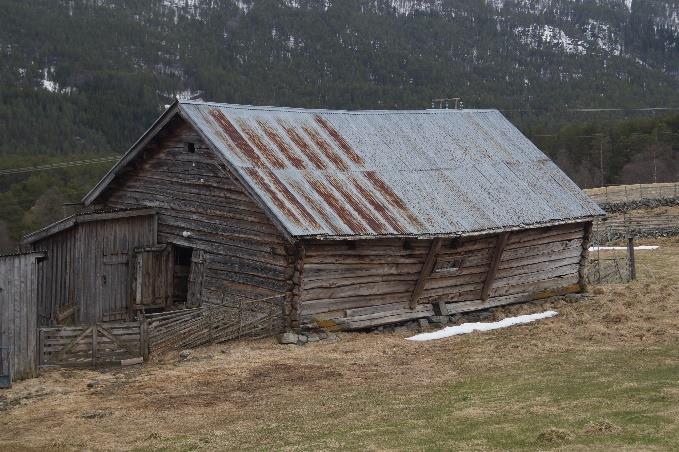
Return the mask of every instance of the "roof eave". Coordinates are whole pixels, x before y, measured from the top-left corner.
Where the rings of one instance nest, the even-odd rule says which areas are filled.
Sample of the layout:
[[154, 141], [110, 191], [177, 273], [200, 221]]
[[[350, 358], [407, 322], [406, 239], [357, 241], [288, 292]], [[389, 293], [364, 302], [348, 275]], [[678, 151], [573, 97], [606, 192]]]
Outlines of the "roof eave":
[[585, 223], [589, 222], [606, 215], [594, 215], [569, 219], [556, 220], [547, 222], [509, 226], [500, 228], [471, 231], [462, 231], [445, 233], [415, 234], [350, 235], [299, 235], [294, 238], [301, 240], [325, 240], [329, 241], [352, 240], [400, 239], [412, 239], [423, 240], [437, 238], [450, 238], [473, 237], [492, 235], [507, 232], [519, 231], [570, 224]]
[[133, 217], [140, 216], [156, 215], [156, 210], [152, 208], [135, 208], [131, 209], [125, 209], [113, 212], [91, 212], [77, 213], [57, 221], [23, 237], [20, 242], [21, 245], [29, 245], [75, 226], [75, 225], [89, 222]]

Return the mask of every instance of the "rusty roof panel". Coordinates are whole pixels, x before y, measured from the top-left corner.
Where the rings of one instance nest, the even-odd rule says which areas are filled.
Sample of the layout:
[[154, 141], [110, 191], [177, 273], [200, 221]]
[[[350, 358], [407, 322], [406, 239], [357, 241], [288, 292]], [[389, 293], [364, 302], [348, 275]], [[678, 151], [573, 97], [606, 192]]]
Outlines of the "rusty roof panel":
[[292, 236], [318, 236], [457, 235], [584, 219], [603, 214], [601, 210], [555, 165], [498, 112], [493, 110], [364, 111], [356, 112], [255, 107], [195, 102], [179, 102], [180, 111], [223, 155]]

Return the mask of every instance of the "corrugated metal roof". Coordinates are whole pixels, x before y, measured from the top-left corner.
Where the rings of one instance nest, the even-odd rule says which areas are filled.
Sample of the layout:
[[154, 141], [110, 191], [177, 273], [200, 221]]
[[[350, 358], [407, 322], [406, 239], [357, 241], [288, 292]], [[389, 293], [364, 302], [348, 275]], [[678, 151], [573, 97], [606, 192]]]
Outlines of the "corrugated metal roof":
[[496, 110], [362, 111], [358, 112], [254, 107], [180, 101], [180, 111], [221, 152], [292, 236], [339, 236], [464, 234], [575, 220], [604, 214], [601, 210], [550, 160]]

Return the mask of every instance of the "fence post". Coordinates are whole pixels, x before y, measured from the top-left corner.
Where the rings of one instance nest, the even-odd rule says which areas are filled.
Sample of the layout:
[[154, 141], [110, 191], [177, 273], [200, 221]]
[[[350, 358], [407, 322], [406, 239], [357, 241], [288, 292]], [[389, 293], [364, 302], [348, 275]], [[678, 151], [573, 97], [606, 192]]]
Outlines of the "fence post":
[[148, 324], [146, 320], [142, 319], [140, 322], [140, 351], [145, 362], [148, 361], [149, 355], [149, 347], [150, 349], [149, 343]]
[[628, 260], [629, 276], [630, 280], [636, 280], [636, 269], [635, 265], [634, 246], [634, 237], [630, 234], [627, 239], [628, 240], [627, 247]]
[[242, 337], [241, 336], [242, 324], [242, 298], [239, 298], [239, 316], [238, 314], [239, 321], [238, 334], [238, 338]]
[[609, 201], [608, 192], [608, 187], [606, 184], [605, 189], [605, 195], [606, 203], [610, 202]]
[[640, 191], [640, 200], [643, 200], [643, 184], [640, 183], [639, 185]]
[[628, 196], [627, 189], [627, 185], [625, 185], [624, 188], [625, 198], [625, 202], [628, 202], [629, 201]]
[[208, 308], [208, 336], [209, 344], [212, 344], [214, 339], [213, 336], [213, 306], [211, 303]]
[[96, 365], [97, 342], [97, 332], [98, 328], [96, 323], [94, 323], [92, 327], [92, 367], [95, 367]]

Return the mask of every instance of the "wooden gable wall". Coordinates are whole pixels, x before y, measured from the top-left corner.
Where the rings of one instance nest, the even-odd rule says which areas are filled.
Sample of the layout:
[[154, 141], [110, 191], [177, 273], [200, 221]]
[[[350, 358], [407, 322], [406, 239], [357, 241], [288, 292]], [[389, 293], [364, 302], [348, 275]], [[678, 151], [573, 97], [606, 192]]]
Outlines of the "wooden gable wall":
[[[154, 208], [158, 213], [158, 242], [178, 245], [200, 250], [201, 279], [198, 294], [202, 302], [227, 302], [241, 298], [260, 298], [288, 293], [291, 289], [294, 264], [287, 255], [286, 243], [282, 234], [221, 161], [189, 124], [176, 116], [147, 147], [142, 157], [127, 168], [99, 198], [98, 203], [108, 207], [124, 208], [144, 206]], [[193, 145], [190, 151], [187, 142]]]

